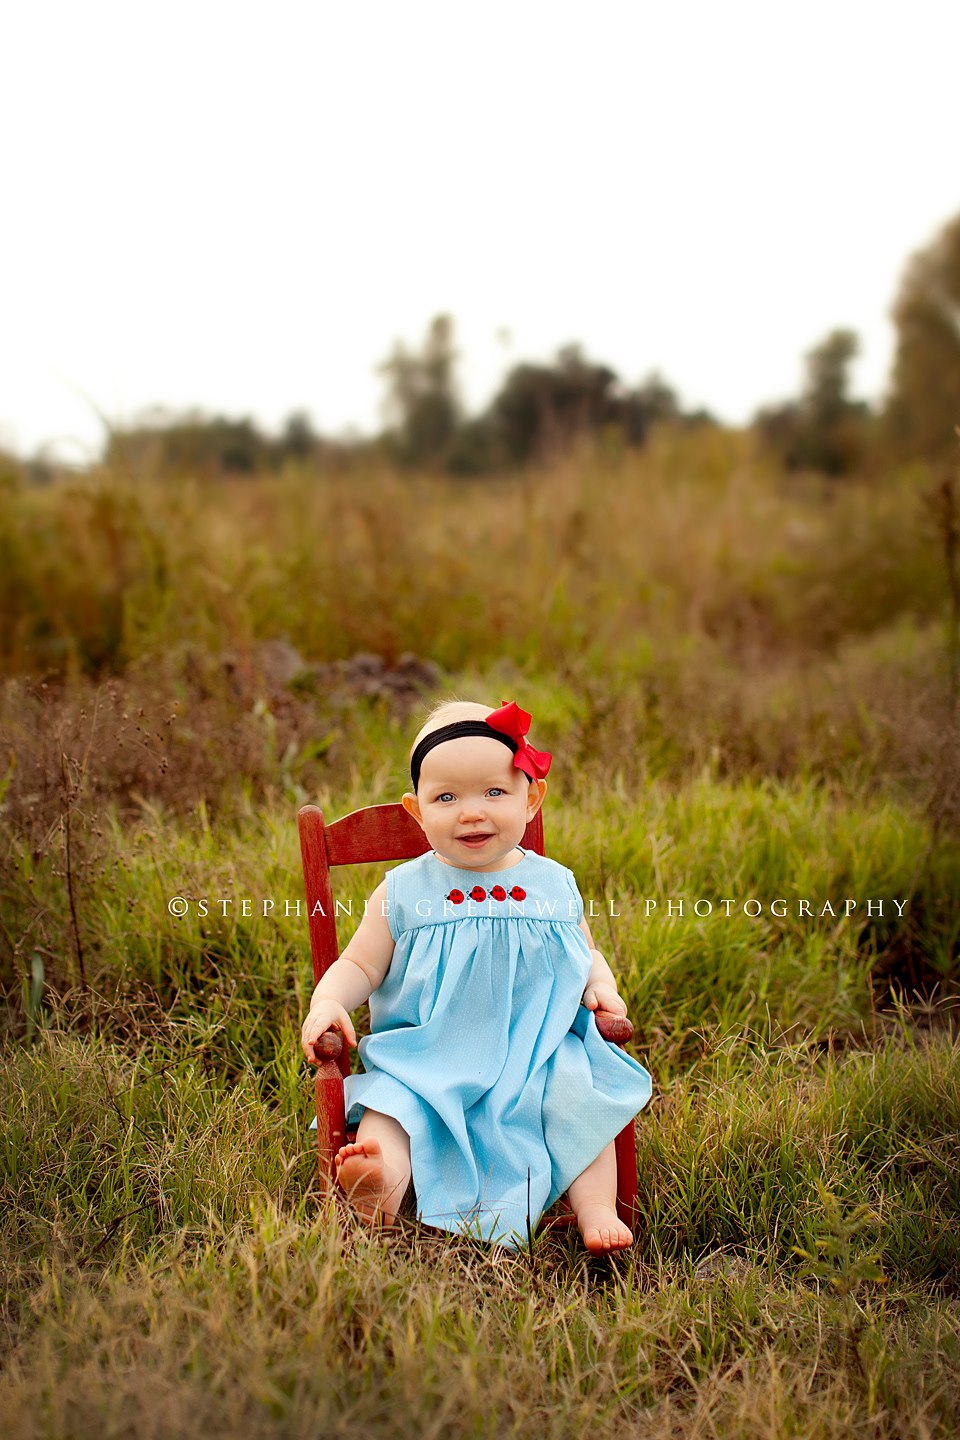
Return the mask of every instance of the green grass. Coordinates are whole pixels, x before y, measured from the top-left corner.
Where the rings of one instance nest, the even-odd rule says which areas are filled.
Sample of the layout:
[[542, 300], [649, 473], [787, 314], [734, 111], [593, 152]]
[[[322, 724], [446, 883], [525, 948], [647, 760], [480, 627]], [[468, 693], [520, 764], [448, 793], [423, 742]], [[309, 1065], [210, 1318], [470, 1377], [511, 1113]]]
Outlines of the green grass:
[[[920, 973], [930, 986], [954, 981], [957, 921], [950, 894], [958, 863], [957, 847], [945, 844], [925, 857], [926, 832], [922, 820], [888, 799], [866, 800], [855, 808], [811, 782], [731, 784], [699, 776], [681, 790], [652, 783], [621, 820], [623, 801], [617, 790], [596, 791], [579, 806], [548, 793], [544, 814], [549, 851], [576, 873], [595, 941], [609, 958], [636, 1022], [638, 1046], [661, 1046], [679, 1062], [699, 1049], [699, 1030], [774, 1026], [814, 1040], [871, 1029], [875, 1009], [874, 970], [881, 952], [902, 952], [905, 975]], [[78, 931], [88, 983], [105, 1001], [106, 1024], [114, 1007], [139, 1009], [146, 1027], [159, 1022], [186, 1030], [211, 1064], [234, 1076], [250, 1064], [287, 1073], [291, 1044], [311, 988], [298, 846], [292, 809], [240, 813], [232, 826], [212, 826], [202, 812], [191, 826], [156, 810], [133, 830], [105, 812], [100, 823], [75, 878], [73, 908], [55, 854], [38, 867], [25, 843], [12, 847], [7, 913], [9, 929], [26, 931], [40, 906], [47, 982], [56, 994], [77, 982], [76, 944]], [[335, 896], [344, 903], [340, 941], [350, 937], [383, 866], [337, 874]], [[398, 774], [393, 791], [371, 792], [371, 801], [398, 798], [405, 781]], [[173, 896], [186, 900], [188, 915], [176, 919], [167, 909]], [[352, 808], [346, 801], [327, 804], [330, 815]], [[868, 902], [883, 902], [883, 915], [867, 915]]]
[[[284, 476], [213, 485], [101, 474], [35, 492], [13, 484], [0, 493], [0, 766], [0, 1409], [6, 1436], [305, 1436], [730, 1437], [949, 1437], [960, 1431], [960, 1041], [957, 1027], [960, 755], [950, 691], [953, 638], [943, 546], [923, 502], [932, 478], [919, 470], [869, 485], [769, 473], [741, 435], [660, 433], [640, 456], [579, 450], [548, 470], [471, 485], [382, 472]], [[400, 797], [421, 708], [310, 684], [279, 694], [221, 656], [246, 657], [269, 635], [286, 635], [312, 660], [413, 650], [442, 664], [442, 695], [519, 701], [535, 715], [534, 742], [555, 754], [544, 812], [548, 852], [572, 868], [635, 1024], [634, 1051], [653, 1073], [654, 1096], [637, 1121], [641, 1220], [632, 1250], [612, 1259], [588, 1258], [573, 1234], [541, 1231], [530, 1254], [504, 1255], [403, 1222], [390, 1237], [369, 1233], [320, 1198], [308, 1125], [312, 1091], [297, 1036], [312, 984], [305, 917], [283, 911], [303, 896], [294, 812], [308, 798], [332, 815]], [[336, 875], [343, 944], [383, 866]], [[189, 899], [185, 918], [167, 912], [171, 896]]]
[[930, 1433], [947, 1433], [960, 1405], [960, 1334], [955, 1282], [960, 1269], [960, 1185], [953, 1159], [960, 1120], [960, 1047], [942, 1036], [917, 1047], [906, 1033], [891, 1034], [878, 1049], [825, 1060], [766, 1048], [748, 1035], [660, 1093], [640, 1124], [642, 1230], [635, 1250], [614, 1261], [589, 1260], [571, 1238], [541, 1233], [531, 1256], [494, 1256], [473, 1242], [434, 1237], [407, 1222], [387, 1241], [316, 1201], [302, 1103], [294, 1093], [267, 1102], [253, 1079], [227, 1087], [187, 1060], [129, 1059], [107, 1046], [54, 1034], [4, 1064], [3, 1239], [7, 1362], [0, 1402], [10, 1436], [147, 1433], [300, 1434], [321, 1425], [340, 1435], [358, 1424], [373, 1435], [579, 1435], [589, 1419], [601, 1435], [641, 1433], [743, 1434], [906, 1435], [921, 1413]]

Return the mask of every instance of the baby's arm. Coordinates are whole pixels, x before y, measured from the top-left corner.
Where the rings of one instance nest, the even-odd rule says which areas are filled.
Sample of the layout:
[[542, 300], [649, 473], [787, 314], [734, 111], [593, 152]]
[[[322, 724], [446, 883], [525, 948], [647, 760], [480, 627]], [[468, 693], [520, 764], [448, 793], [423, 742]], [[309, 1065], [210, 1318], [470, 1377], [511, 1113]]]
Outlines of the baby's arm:
[[592, 957], [592, 966], [583, 995], [582, 1002], [585, 1007], [591, 1010], [602, 1009], [618, 1015], [627, 1016], [627, 1007], [617, 989], [616, 980], [602, 953], [594, 947], [592, 935], [585, 917], [580, 922], [580, 927], [586, 938]]
[[341, 1030], [349, 1046], [356, 1046], [356, 1036], [349, 1012], [364, 1003], [385, 978], [393, 954], [394, 942], [386, 916], [386, 883], [384, 879], [371, 895], [364, 915], [355, 933], [337, 960], [328, 968], [315, 989], [308, 1014], [302, 1026], [301, 1043], [306, 1058], [312, 1063], [317, 1063], [313, 1050], [313, 1043], [332, 1026]]

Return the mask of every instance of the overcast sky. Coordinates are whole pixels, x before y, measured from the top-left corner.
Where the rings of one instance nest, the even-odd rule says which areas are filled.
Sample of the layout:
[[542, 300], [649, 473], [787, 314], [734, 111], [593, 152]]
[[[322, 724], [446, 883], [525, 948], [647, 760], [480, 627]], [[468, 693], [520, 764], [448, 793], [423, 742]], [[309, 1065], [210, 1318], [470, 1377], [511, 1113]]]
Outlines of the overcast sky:
[[960, 7], [955, 0], [786, 1], [602, 0], [368, 0], [364, 3], [132, 0], [31, 1], [1, 11], [0, 445], [27, 453], [55, 440], [65, 459], [96, 454], [105, 432], [95, 410], [122, 424], [150, 405], [252, 415], [269, 429], [304, 408], [324, 434], [377, 428], [383, 391], [375, 369], [397, 337], [418, 344], [432, 315], [447, 310], [456, 320], [464, 397], [472, 410], [486, 402], [507, 367], [521, 359], [546, 359], [571, 339], [633, 384], [658, 367], [688, 403], [740, 422], [760, 404], [797, 392], [804, 352], [837, 325], [859, 332], [858, 393], [881, 394], [893, 351], [888, 311], [906, 258], [960, 210]]

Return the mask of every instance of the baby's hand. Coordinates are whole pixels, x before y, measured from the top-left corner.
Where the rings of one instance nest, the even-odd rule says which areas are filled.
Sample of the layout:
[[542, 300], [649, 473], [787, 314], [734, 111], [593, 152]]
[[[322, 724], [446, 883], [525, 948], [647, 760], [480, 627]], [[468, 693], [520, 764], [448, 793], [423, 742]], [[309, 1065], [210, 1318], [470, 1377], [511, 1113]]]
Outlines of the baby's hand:
[[311, 1008], [303, 1024], [301, 1034], [301, 1043], [303, 1051], [308, 1061], [313, 1064], [319, 1063], [313, 1049], [314, 1042], [329, 1029], [335, 1028], [339, 1029], [350, 1047], [356, 1047], [357, 1042], [354, 1028], [349, 1014], [339, 1002], [331, 999], [323, 999]]
[[587, 986], [581, 1002], [587, 1009], [594, 1010], [601, 1009], [617, 1015], [626, 1016], [627, 1012], [626, 1004], [615, 988], [608, 984], [600, 982]]

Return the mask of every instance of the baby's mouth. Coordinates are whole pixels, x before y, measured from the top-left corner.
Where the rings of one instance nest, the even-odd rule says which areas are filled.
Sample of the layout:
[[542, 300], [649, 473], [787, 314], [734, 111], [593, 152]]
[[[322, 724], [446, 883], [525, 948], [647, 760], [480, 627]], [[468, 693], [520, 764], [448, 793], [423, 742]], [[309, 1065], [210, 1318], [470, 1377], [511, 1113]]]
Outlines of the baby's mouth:
[[477, 848], [490, 839], [492, 835], [484, 833], [457, 837], [461, 843], [473, 848]]

